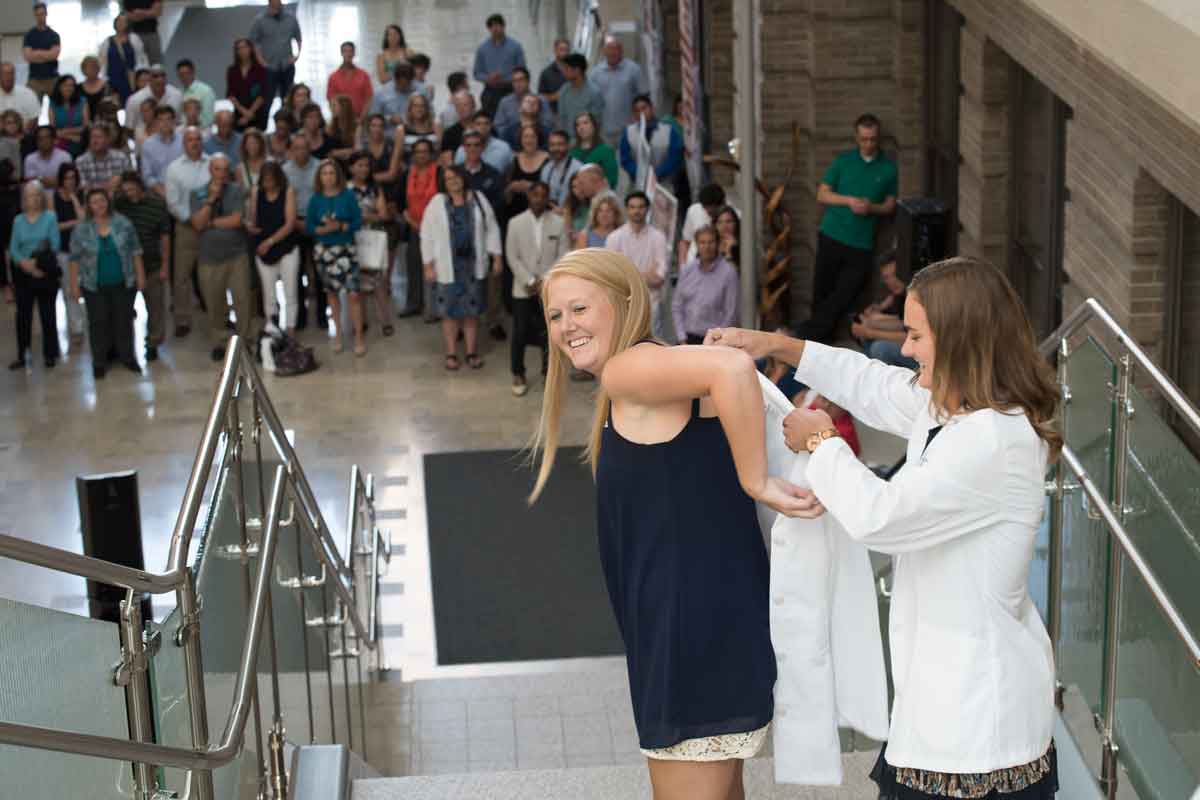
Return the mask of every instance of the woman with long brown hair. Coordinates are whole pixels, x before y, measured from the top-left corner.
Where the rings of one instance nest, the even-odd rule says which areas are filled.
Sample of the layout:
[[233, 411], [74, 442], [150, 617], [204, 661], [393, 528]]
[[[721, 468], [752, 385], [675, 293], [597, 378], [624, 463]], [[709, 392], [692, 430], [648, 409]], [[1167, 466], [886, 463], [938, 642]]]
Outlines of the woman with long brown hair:
[[1061, 397], [1050, 366], [1040, 356], [1023, 306], [1005, 275], [986, 262], [960, 256], [926, 267], [910, 282], [904, 312], [907, 336], [902, 353], [918, 362], [917, 372], [871, 360], [857, 352], [757, 331], [713, 329], [705, 342], [732, 345], [754, 357], [771, 356], [797, 366], [796, 378], [869, 425], [908, 438], [907, 463], [888, 482], [880, 479], [853, 456], [824, 411], [797, 408], [783, 423], [787, 446], [812, 452], [806, 471], [816, 497], [852, 537], [872, 549], [896, 556], [890, 619], [895, 700], [888, 741], [871, 773], [886, 800], [940, 800], [951, 797], [1001, 797], [1007, 800], [1050, 800], [1058, 787], [1053, 743], [1055, 674], [1051, 642], [1027, 589], [1035, 539], [1044, 509], [1043, 479], [1063, 444], [1054, 424]]
[[812, 495], [767, 474], [764, 398], [752, 359], [729, 349], [663, 345], [651, 338], [651, 297], [645, 281], [630, 259], [615, 251], [591, 247], [567, 254], [544, 276], [541, 292], [551, 347], [541, 420], [532, 448], [542, 458], [531, 501], [544, 490], [556, 458], [568, 371], [575, 368], [597, 376], [599, 384], [586, 454], [596, 479], [600, 557], [611, 601], [625, 645], [633, 709], [641, 751], [646, 756], [655, 800], [742, 800], [742, 761], [761, 750], [772, 718], [776, 665], [769, 632], [767, 555], [756, 515], [755, 500], [792, 517], [812, 512]]
[[233, 102], [236, 109], [235, 129], [241, 132], [253, 127], [261, 131], [267, 129], [270, 98], [269, 78], [265, 67], [257, 61], [252, 43], [247, 38], [239, 38], [233, 44], [233, 60], [226, 73], [227, 99]]

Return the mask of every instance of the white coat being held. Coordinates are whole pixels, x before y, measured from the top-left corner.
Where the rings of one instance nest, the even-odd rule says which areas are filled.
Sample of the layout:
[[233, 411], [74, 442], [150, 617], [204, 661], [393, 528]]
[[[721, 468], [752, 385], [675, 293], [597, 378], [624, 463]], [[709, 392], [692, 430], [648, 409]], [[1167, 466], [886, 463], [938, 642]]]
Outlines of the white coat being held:
[[1023, 412], [985, 409], [950, 416], [927, 448], [929, 432], [943, 422], [932, 412], [930, 391], [914, 384], [911, 370], [887, 366], [852, 351], [806, 342], [796, 377], [874, 428], [908, 438], [906, 465], [888, 483], [878, 478], [837, 438], [820, 444], [809, 461], [806, 474], [817, 497], [853, 539], [896, 558], [889, 627], [895, 696], [886, 754], [889, 764], [948, 773], [982, 773], [1025, 764], [1042, 756], [1050, 746], [1054, 720], [1054, 667], [1050, 640], [1026, 588], [1035, 539], [1044, 509], [1043, 482], [1049, 451]]

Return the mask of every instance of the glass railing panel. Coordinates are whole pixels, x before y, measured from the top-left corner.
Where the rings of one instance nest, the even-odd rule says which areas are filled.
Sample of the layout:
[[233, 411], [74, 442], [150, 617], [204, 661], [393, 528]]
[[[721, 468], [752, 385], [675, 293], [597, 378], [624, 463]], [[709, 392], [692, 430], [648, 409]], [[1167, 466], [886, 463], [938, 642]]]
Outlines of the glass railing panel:
[[[180, 613], [176, 607], [162, 623], [151, 627], [160, 635], [160, 650], [150, 661], [149, 670], [152, 714], [154, 714], [156, 735], [158, 743], [170, 746], [191, 748], [192, 744], [190, 708], [182, 648], [176, 645], [176, 634], [180, 626]], [[187, 776], [186, 771], [173, 768], [162, 768], [159, 781], [163, 787], [184, 794]]]
[[[113, 669], [120, 657], [118, 625], [0, 598], [0, 712], [0, 720], [123, 739], [129, 738], [125, 690], [113, 683]], [[124, 762], [48, 751], [0, 745], [0, 782], [4, 798], [83, 797], [111, 800], [130, 797], [133, 791], [131, 766]]]
[[[1099, 710], [1101, 698], [1109, 538], [1104, 522], [1090, 518], [1088, 500], [1081, 490], [1066, 495], [1063, 509], [1062, 548], [1062, 620], [1059, 647], [1059, 676], [1065, 687], [1069, 711], [1073, 708], [1080, 712], [1078, 722], [1090, 728], [1090, 714]], [[1076, 453], [1092, 480], [1108, 497], [1111, 476], [1113, 403], [1109, 386], [1115, 379], [1114, 364], [1092, 339], [1087, 339], [1069, 356], [1067, 368], [1071, 399], [1064, 409], [1067, 445]]]

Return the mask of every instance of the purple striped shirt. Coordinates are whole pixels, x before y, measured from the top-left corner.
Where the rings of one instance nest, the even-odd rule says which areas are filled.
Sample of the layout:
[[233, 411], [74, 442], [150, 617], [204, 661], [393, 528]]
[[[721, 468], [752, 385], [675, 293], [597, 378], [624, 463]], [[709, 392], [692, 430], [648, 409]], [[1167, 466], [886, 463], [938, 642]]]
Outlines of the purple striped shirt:
[[710, 269], [702, 269], [698, 258], [688, 262], [682, 270], [672, 298], [672, 316], [678, 343], [685, 343], [687, 334], [703, 336], [709, 328], [733, 326], [737, 324], [737, 315], [739, 280], [737, 272], [723, 257], [718, 257]]

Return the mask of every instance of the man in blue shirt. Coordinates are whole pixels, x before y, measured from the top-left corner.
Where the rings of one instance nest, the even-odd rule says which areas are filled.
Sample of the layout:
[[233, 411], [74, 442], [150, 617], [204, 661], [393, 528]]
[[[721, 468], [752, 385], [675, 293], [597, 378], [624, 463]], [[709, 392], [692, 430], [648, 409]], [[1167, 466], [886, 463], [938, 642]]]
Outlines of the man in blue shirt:
[[237, 167], [240, 157], [241, 134], [235, 130], [232, 103], [226, 99], [216, 102], [214, 116], [215, 130], [206, 137], [204, 143], [204, 152], [210, 156], [219, 153], [225, 156], [228, 160], [231, 170]]
[[43, 2], [38, 2], [32, 7], [36, 25], [26, 33], [23, 40], [23, 56], [29, 65], [27, 86], [37, 93], [39, 101], [52, 91], [58, 76], [58, 59], [61, 48], [61, 40], [59, 34], [47, 26], [47, 5]]
[[[515, 67], [512, 72], [512, 92], [500, 100], [495, 116], [494, 126], [499, 136], [510, 141], [520, 120], [520, 105], [523, 98], [530, 93], [530, 75], [526, 67]], [[548, 102], [539, 96], [539, 125], [544, 133], [553, 128], [555, 120]]]
[[389, 137], [393, 135], [397, 126], [404, 124], [410, 98], [422, 90], [414, 81], [414, 70], [412, 64], [402, 61], [397, 64], [393, 72], [393, 80], [384, 84], [374, 93], [369, 113], [378, 113], [384, 117], [386, 133]]
[[481, 99], [482, 108], [490, 117], [494, 116], [500, 100], [512, 91], [512, 70], [517, 67], [526, 67], [524, 51], [520, 43], [506, 36], [504, 17], [499, 14], [493, 14], [485, 20], [490, 36], [477, 49], [474, 62], [473, 77], [485, 85]]
[[[514, 156], [511, 147], [501, 139], [493, 135], [493, 130], [491, 117], [483, 111], [478, 111], [472, 119], [473, 130], [479, 134], [482, 139], [482, 160], [497, 171], [502, 176], [506, 175]], [[460, 146], [455, 153], [454, 163], [463, 165], [467, 160], [467, 154], [464, 146]], [[469, 134], [464, 134], [463, 140], [465, 145]]]
[[[648, 169], [653, 168], [660, 184], [671, 184], [683, 163], [683, 142], [677, 130], [670, 125], [661, 122], [655, 117], [653, 103], [647, 95], [640, 95], [634, 101], [632, 106], [634, 122], [627, 126], [621, 137], [619, 155], [621, 165], [634, 181], [637, 188], [644, 188]], [[643, 141], [641, 122], [644, 118], [645, 124]]]
[[649, 84], [641, 67], [634, 61], [624, 58], [622, 44], [615, 37], [609, 36], [605, 40], [603, 50], [605, 59], [591, 69], [588, 80], [604, 98], [604, 112], [601, 122], [601, 136], [611, 146], [616, 147], [629, 120], [629, 112], [637, 95], [649, 94]]

